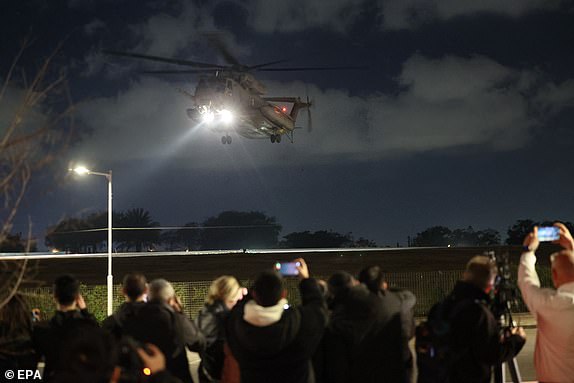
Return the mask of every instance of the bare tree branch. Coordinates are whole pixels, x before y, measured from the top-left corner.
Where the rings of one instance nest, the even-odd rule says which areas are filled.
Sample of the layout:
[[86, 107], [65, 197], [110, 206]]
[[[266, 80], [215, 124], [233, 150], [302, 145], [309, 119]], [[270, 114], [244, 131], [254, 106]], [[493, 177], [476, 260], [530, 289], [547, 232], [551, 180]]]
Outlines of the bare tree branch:
[[[61, 74], [52, 77], [50, 69], [54, 58], [61, 46], [57, 47], [48, 58], [44, 60], [29, 82], [25, 71], [22, 70], [21, 78], [15, 78], [23, 53], [30, 46], [30, 41], [26, 40], [17, 54], [5, 77], [0, 90], [0, 123], [5, 122], [0, 131], [0, 194], [3, 198], [3, 203], [0, 207], [0, 244], [10, 235], [19, 208], [27, 193], [34, 175], [41, 171], [45, 171], [60, 158], [67, 149], [73, 137], [73, 114], [74, 110], [65, 76]], [[14, 261], [0, 261], [0, 308], [12, 298], [23, 284], [34, 283], [35, 268], [28, 259]], [[32, 223], [29, 222], [25, 249], [26, 253], [30, 252], [32, 244]]]

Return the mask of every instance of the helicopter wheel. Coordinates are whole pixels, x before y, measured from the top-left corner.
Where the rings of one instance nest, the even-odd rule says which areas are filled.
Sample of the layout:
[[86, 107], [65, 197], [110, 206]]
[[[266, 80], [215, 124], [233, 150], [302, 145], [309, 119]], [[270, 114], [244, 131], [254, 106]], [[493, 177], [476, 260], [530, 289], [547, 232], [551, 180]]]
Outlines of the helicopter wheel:
[[222, 144], [226, 144], [227, 142], [227, 136], [222, 136], [221, 139]]
[[276, 141], [276, 137], [273, 133], [270, 137], [271, 143], [275, 143]]
[[280, 143], [281, 141], [281, 135], [279, 134], [277, 134], [275, 140], [275, 142]]
[[227, 144], [231, 144], [232, 142], [232, 137], [228, 135], [226, 137]]

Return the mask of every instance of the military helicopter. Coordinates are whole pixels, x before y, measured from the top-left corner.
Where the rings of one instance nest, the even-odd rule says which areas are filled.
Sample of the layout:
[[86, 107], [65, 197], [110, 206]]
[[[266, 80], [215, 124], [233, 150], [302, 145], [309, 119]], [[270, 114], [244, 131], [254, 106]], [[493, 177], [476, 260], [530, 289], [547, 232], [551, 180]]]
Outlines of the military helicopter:
[[[248, 139], [268, 139], [273, 143], [280, 143], [283, 135], [293, 142], [297, 119], [301, 110], [306, 109], [308, 117], [308, 130], [312, 129], [310, 108], [312, 104], [307, 95], [305, 102], [299, 97], [264, 97], [266, 90], [265, 86], [253, 76], [252, 72], [262, 71], [275, 72], [335, 70], [346, 69], [359, 69], [359, 67], [270, 67], [274, 65], [285, 62], [285, 60], [274, 61], [250, 66], [242, 65], [219, 40], [210, 39], [211, 43], [219, 50], [227, 65], [200, 62], [135, 53], [112, 51], [102, 51], [106, 54], [189, 67], [193, 69], [177, 70], [170, 69], [162, 70], [147, 70], [142, 73], [155, 74], [201, 74], [194, 94], [179, 90], [193, 101], [193, 106], [186, 110], [188, 117], [199, 125], [206, 126], [212, 130], [222, 134], [221, 140], [222, 144], [231, 144], [232, 138], [229, 133], [234, 132]], [[289, 103], [292, 107], [280, 106], [276, 103]]]

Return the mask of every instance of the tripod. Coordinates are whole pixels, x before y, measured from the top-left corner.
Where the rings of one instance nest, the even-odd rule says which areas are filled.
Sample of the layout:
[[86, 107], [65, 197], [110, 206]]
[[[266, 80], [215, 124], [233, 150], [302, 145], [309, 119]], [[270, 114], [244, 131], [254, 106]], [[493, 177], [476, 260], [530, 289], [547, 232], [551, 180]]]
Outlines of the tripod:
[[[506, 364], [510, 373], [511, 378], [513, 383], [521, 383], [522, 381], [517, 360], [514, 356], [509, 360], [498, 364], [494, 367], [494, 383], [505, 383], [505, 375], [504, 364]], [[505, 333], [509, 328], [514, 327], [514, 321], [513, 323], [509, 302], [508, 305], [504, 311], [505, 311], [499, 318], [499, 324]]]
[[[503, 253], [498, 261], [493, 251], [486, 254], [496, 263], [498, 270], [498, 275], [495, 284], [495, 296], [492, 306], [492, 311], [495, 316], [498, 315], [499, 326], [502, 330], [502, 336], [508, 336], [507, 332], [514, 327], [514, 322], [512, 318], [511, 307], [511, 303], [517, 299], [516, 287], [510, 283], [510, 269], [508, 253]], [[519, 368], [515, 356], [505, 362], [498, 363], [494, 368], [494, 379], [495, 383], [505, 383], [505, 376], [504, 363], [508, 366], [511, 377], [513, 383], [521, 383], [521, 378]]]

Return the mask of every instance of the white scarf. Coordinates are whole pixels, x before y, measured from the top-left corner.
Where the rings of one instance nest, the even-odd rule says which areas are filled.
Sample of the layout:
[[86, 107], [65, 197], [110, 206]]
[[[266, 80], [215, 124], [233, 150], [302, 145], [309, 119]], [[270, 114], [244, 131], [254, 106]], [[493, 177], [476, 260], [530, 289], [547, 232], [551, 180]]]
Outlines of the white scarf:
[[251, 325], [259, 327], [263, 327], [271, 325], [279, 321], [287, 304], [287, 300], [283, 298], [274, 306], [265, 307], [258, 305], [255, 300], [251, 300], [245, 304], [243, 319]]

